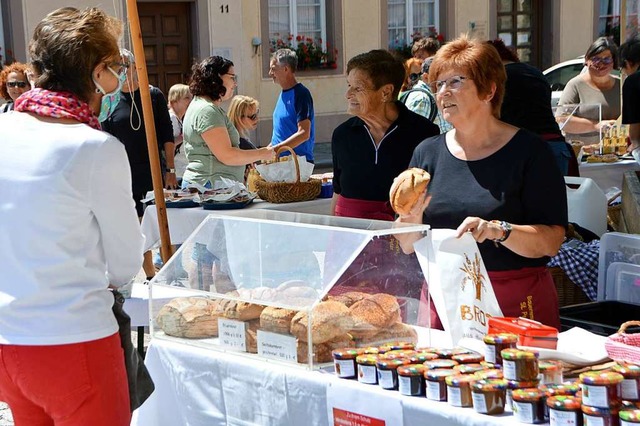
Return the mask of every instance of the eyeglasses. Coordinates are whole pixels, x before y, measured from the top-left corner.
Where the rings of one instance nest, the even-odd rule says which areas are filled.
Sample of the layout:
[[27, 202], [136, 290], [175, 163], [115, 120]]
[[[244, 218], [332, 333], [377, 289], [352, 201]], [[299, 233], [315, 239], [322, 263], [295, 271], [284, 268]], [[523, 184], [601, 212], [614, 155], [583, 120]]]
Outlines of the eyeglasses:
[[253, 121], [257, 119], [258, 117], [258, 112], [255, 113], [251, 115], [246, 115], [242, 117], [247, 118], [248, 118]]
[[453, 76], [445, 80], [437, 80], [430, 83], [429, 85], [433, 93], [438, 93], [445, 85], [452, 90], [456, 90], [460, 88], [465, 80], [470, 80], [469, 78], [462, 76]]
[[607, 66], [612, 64], [614, 61], [612, 57], [607, 57], [601, 58], [595, 57], [588, 60], [594, 65], [603, 65]]
[[237, 83], [237, 76], [236, 74], [226, 73], [228, 74], [224, 74], [230, 76], [233, 81]]
[[10, 87], [15, 88], [13, 87], [23, 88], [27, 87], [28, 82], [18, 81], [11, 81], [13, 82], [8, 82], [6, 83], [7, 87]]
[[113, 70], [116, 74], [121, 75], [127, 72], [128, 68], [130, 67], [130, 63], [112, 62], [111, 63], [107, 63], [107, 66]]
[[416, 81], [421, 77], [421, 73], [410, 73], [409, 78], [410, 81]]

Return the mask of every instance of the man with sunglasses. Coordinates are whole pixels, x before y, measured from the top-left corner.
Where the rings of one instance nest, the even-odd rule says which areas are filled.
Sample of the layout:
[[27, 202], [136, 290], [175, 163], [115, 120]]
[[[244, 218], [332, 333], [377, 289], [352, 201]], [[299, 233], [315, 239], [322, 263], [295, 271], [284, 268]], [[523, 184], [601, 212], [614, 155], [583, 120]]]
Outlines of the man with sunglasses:
[[15, 62], [4, 68], [0, 74], [0, 97], [5, 99], [8, 102], [1, 106], [0, 107], [0, 113], [12, 111], [14, 106], [14, 101], [25, 92], [31, 89], [27, 76], [28, 65], [21, 63]]

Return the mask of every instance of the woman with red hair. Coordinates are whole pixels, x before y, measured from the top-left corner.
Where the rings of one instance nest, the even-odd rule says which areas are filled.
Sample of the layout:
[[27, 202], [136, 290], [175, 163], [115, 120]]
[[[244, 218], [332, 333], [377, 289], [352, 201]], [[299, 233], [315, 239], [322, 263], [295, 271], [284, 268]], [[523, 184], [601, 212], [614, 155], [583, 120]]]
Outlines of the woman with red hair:
[[14, 109], [14, 101], [23, 93], [31, 89], [31, 87], [27, 77], [28, 65], [22, 63], [14, 62], [3, 69], [0, 73], [0, 96], [8, 102], [1, 106], [0, 107], [0, 113], [10, 111]]

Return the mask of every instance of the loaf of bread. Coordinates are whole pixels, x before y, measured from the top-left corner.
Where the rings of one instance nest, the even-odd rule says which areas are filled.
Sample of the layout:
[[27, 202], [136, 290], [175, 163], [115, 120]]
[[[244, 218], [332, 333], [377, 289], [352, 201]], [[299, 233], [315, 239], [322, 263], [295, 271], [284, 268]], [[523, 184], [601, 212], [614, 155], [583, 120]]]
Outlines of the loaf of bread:
[[430, 174], [423, 170], [418, 168], [411, 168], [404, 171], [395, 178], [390, 190], [390, 203], [395, 212], [399, 214], [409, 214], [411, 210], [417, 202], [425, 190], [431, 178]]
[[260, 319], [254, 319], [246, 322], [246, 329], [245, 333], [246, 341], [246, 351], [249, 353], [257, 353], [257, 331], [260, 325]]
[[[326, 342], [346, 333], [352, 328], [353, 322], [347, 307], [341, 303], [333, 301], [320, 302], [312, 311], [311, 332], [312, 342], [316, 344]], [[305, 342], [308, 341], [308, 333], [309, 321], [307, 311], [300, 311], [292, 319], [290, 332], [297, 338]]]
[[260, 318], [260, 315], [265, 306], [246, 302], [231, 300], [220, 300], [217, 307], [216, 314], [225, 318], [243, 321], [247, 321]]
[[218, 314], [216, 313], [217, 301], [205, 298], [197, 297], [183, 297], [173, 299], [162, 307], [157, 316], [156, 320], [161, 329], [168, 335], [177, 337], [192, 338], [201, 338], [214, 337], [218, 335]]
[[350, 332], [356, 337], [363, 338], [372, 337], [383, 329], [391, 326], [395, 323], [400, 322], [400, 309], [397, 300], [394, 296], [383, 293], [377, 293], [357, 302], [349, 308], [349, 312], [353, 320], [353, 327]]
[[[313, 345], [313, 363], [324, 363], [332, 361], [332, 351], [335, 349], [353, 347], [355, 343], [349, 334], [344, 334], [324, 343]], [[308, 363], [308, 343], [300, 340], [297, 341], [297, 359], [298, 363]]]
[[380, 346], [381, 345], [388, 342], [400, 342], [417, 343], [418, 339], [417, 332], [412, 326], [398, 322], [386, 328], [382, 329], [376, 334], [370, 337], [356, 339], [356, 347]]
[[267, 331], [285, 334], [289, 334], [290, 332], [292, 319], [297, 313], [297, 311], [273, 307], [267, 307], [262, 312], [260, 316], [260, 328]]
[[334, 296], [330, 295], [328, 299], [342, 303], [346, 306], [349, 307], [357, 302], [366, 298], [370, 296], [370, 294], [362, 292], [355, 291], [351, 291], [340, 294]]

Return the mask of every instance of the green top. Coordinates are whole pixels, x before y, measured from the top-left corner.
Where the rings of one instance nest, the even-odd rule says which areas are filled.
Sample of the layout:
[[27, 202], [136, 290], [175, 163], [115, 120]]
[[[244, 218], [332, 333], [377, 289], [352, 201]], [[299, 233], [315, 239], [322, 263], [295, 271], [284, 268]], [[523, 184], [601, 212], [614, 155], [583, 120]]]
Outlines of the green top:
[[213, 183], [216, 179], [223, 177], [244, 183], [244, 176], [245, 166], [228, 166], [219, 161], [213, 154], [202, 137], [202, 133], [217, 127], [226, 127], [232, 146], [239, 148], [239, 133], [231, 122], [222, 108], [203, 98], [195, 96], [189, 106], [183, 121], [184, 142], [185, 152], [188, 162], [183, 178], [187, 181], [204, 185], [208, 182]]

